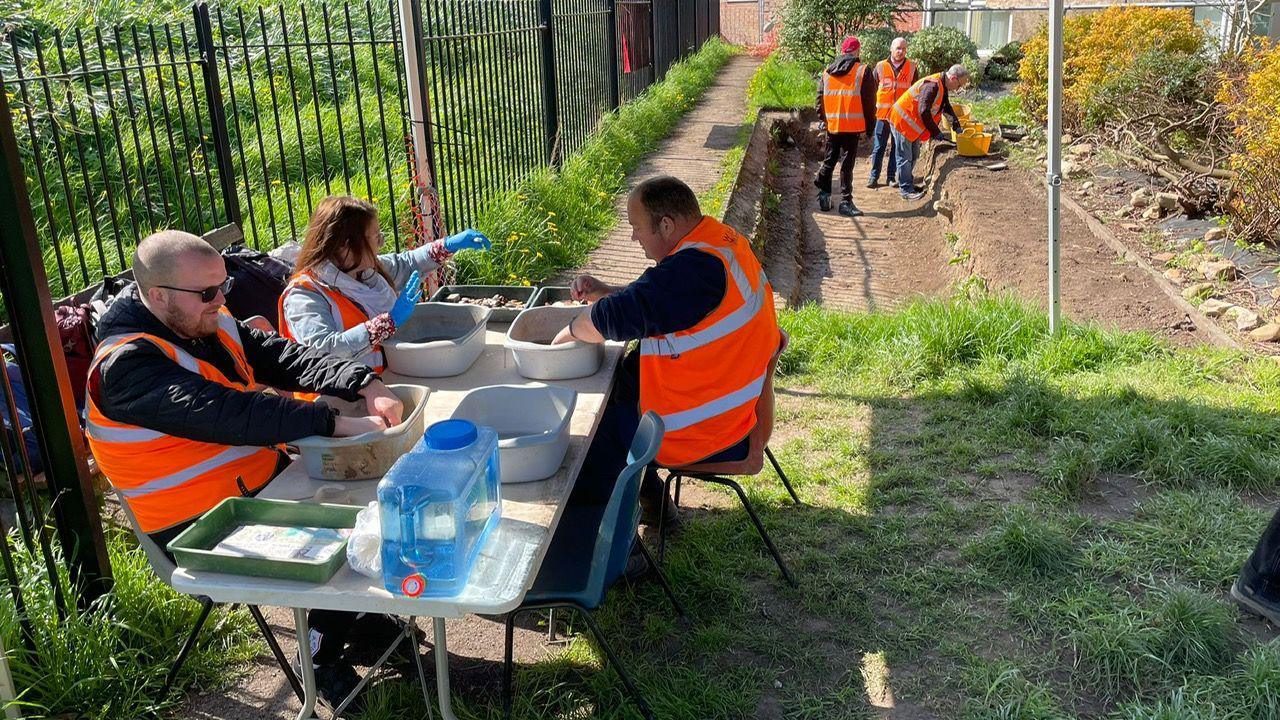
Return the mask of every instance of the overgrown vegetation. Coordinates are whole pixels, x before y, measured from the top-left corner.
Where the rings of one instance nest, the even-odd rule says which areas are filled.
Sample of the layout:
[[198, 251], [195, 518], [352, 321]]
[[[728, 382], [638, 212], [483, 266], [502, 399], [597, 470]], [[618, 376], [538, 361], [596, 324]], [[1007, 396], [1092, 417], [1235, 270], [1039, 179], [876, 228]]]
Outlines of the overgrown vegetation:
[[[20, 691], [19, 705], [24, 717], [135, 718], [150, 716], [180, 701], [182, 684], [210, 685], [229, 678], [239, 667], [257, 655], [262, 646], [247, 612], [215, 609], [179, 678], [179, 689], [166, 698], [156, 697], [177, 653], [200, 612], [200, 605], [188, 596], [177, 594], [155, 576], [141, 550], [126, 531], [109, 531], [108, 545], [115, 582], [114, 589], [90, 608], [60, 621], [41, 559], [27, 551], [14, 532], [6, 540], [13, 550], [36, 652], [27, 651], [11, 595], [7, 591], [0, 595], [0, 630], [16, 686]], [[71, 587], [64, 573], [62, 587]]]
[[907, 0], [901, 3], [890, 0], [794, 0], [786, 3], [782, 12], [782, 25], [779, 35], [780, 46], [790, 57], [815, 68], [826, 63], [838, 54], [841, 42], [849, 35], [859, 35], [865, 45], [868, 41], [862, 34], [870, 32], [875, 40], [868, 49], [878, 54], [883, 47], [884, 54], [877, 57], [865, 55], [863, 59], [872, 62], [887, 56], [887, 47], [890, 35], [886, 41], [884, 33], [906, 14], [922, 6], [920, 0]]
[[972, 72], [971, 84], [976, 87], [981, 81], [981, 73], [979, 72], [977, 46], [966, 34], [952, 27], [936, 25], [923, 29], [912, 36], [907, 51], [908, 57], [919, 62], [921, 76], [945, 71], [955, 64], [963, 64]]
[[672, 66], [665, 79], [606, 117], [579, 150], [565, 159], [562, 170], [540, 169], [524, 180], [516, 189], [499, 195], [482, 210], [475, 226], [495, 241], [491, 252], [464, 254], [457, 257], [459, 280], [479, 284], [528, 284], [542, 281], [558, 271], [579, 266], [617, 220], [614, 210], [615, 197], [624, 189], [626, 176], [649, 151], [653, 150], [714, 81], [719, 70], [738, 51], [718, 38], [711, 38], [697, 53]]
[[[1219, 48], [1185, 10], [1112, 7], [1100, 12], [1070, 16], [1064, 24], [1064, 121], [1072, 133], [1091, 135], [1129, 163], [1164, 181], [1191, 213], [1227, 214], [1236, 238], [1246, 242], [1280, 242], [1280, 214], [1274, 169], [1280, 161], [1280, 125], [1261, 103], [1280, 86], [1280, 51], [1266, 39]], [[1018, 92], [1028, 113], [1042, 122], [1045, 116], [1047, 84], [1047, 29], [1026, 42]]]

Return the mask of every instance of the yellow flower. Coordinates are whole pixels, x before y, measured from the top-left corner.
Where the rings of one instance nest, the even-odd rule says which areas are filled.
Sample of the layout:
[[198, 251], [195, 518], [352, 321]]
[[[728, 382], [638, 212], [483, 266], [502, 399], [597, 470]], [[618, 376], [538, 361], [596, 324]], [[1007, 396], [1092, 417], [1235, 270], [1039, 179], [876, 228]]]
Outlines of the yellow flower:
[[556, 215], [556, 213], [552, 211], [548, 211], [548, 215], [551, 217], [555, 217]]

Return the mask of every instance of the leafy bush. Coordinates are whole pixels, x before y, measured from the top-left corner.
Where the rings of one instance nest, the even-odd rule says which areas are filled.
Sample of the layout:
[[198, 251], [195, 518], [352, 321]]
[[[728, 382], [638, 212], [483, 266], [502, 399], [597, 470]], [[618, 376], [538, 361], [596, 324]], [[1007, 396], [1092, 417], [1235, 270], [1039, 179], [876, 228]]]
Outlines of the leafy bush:
[[1251, 50], [1242, 54], [1239, 72], [1224, 73], [1216, 99], [1228, 107], [1228, 116], [1235, 124], [1234, 133], [1238, 148], [1231, 158], [1231, 168], [1238, 173], [1235, 196], [1231, 207], [1235, 229], [1241, 236], [1280, 243], [1280, 183], [1275, 182], [1276, 168], [1280, 167], [1280, 115], [1275, 112], [1275, 98], [1280, 96], [1280, 44], [1258, 41]]
[[[779, 37], [781, 46], [790, 57], [812, 66], [823, 64], [835, 56], [842, 40], [849, 35], [858, 35], [863, 42], [868, 42], [862, 35], [866, 28], [892, 28], [895, 17], [920, 6], [920, 0], [907, 0], [903, 3], [892, 0], [790, 0], [782, 11], [782, 27]], [[870, 62], [870, 56], [863, 56]]]
[[[1172, 58], [1190, 59], [1204, 48], [1204, 30], [1196, 24], [1191, 14], [1182, 10], [1139, 7], [1111, 7], [1103, 11], [1067, 17], [1063, 27], [1064, 56], [1063, 60], [1064, 122], [1069, 126], [1079, 126], [1097, 105], [1099, 92], [1106, 84], [1131, 66], [1137, 57], [1153, 50], [1169, 53]], [[1021, 47], [1025, 55], [1018, 72], [1021, 81], [1017, 91], [1023, 100], [1024, 110], [1037, 119], [1044, 120], [1047, 110], [1048, 66], [1048, 26], [1042, 24], [1036, 34]]]
[[873, 64], [888, 58], [892, 41], [898, 37], [906, 37], [909, 41], [911, 34], [895, 30], [892, 27], [858, 31], [857, 36], [861, 43], [861, 60], [866, 63]]
[[[976, 45], [968, 36], [954, 28], [942, 26], [933, 26], [924, 29], [914, 35], [908, 49], [908, 56], [921, 64], [920, 75], [943, 72], [953, 65], [969, 59], [976, 61], [978, 57]], [[974, 76], [975, 84], [978, 78]]]
[[986, 76], [994, 80], [1005, 82], [1018, 80], [1019, 65], [1024, 57], [1021, 42], [1013, 41], [999, 48], [989, 59], [986, 69]]

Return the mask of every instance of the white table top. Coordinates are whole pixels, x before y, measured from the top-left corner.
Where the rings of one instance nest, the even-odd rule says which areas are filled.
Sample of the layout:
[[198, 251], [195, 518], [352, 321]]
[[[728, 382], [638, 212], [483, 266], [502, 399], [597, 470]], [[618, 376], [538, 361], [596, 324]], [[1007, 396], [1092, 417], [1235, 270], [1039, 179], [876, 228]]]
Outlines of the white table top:
[[[374, 612], [425, 617], [458, 617], [468, 613], [501, 614], [517, 607], [533, 582], [604, 409], [623, 347], [620, 343], [608, 343], [601, 369], [592, 377], [547, 383], [569, 387], [579, 392], [571, 421], [569, 450], [559, 471], [546, 480], [501, 486], [502, 514], [500, 523], [480, 551], [467, 586], [456, 596], [444, 598], [409, 598], [389, 593], [379, 581], [360, 575], [345, 564], [325, 585], [180, 569], [172, 577], [173, 588], [182, 593], [209, 596], [214, 602]], [[508, 351], [503, 346], [507, 325], [489, 324], [484, 352], [466, 373], [450, 378], [416, 379], [384, 373], [384, 382], [418, 384], [432, 388], [426, 407], [427, 424], [449, 418], [465, 393], [477, 387], [501, 384], [529, 384], [533, 382], [520, 376]], [[320, 487], [338, 485], [351, 494], [350, 503], [364, 505], [376, 498], [377, 480], [342, 482], [309, 479], [301, 462], [295, 461], [260, 493], [259, 497], [309, 501]]]

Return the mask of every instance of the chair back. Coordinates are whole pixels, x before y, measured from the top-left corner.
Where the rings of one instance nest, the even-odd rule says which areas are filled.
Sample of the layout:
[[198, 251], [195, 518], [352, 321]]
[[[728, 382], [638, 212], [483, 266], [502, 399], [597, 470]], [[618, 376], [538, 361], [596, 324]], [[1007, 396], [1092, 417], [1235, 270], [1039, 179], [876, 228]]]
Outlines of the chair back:
[[687, 472], [727, 475], [756, 475], [763, 469], [764, 459], [764, 451], [771, 437], [775, 418], [775, 404], [774, 377], [780, 357], [789, 343], [789, 335], [779, 327], [780, 337], [778, 347], [768, 364], [765, 382], [756, 404], [757, 423], [748, 436], [748, 453], [746, 458], [742, 460], [713, 463], [699, 463], [682, 467], [677, 469]]
[[129, 522], [153, 570], [160, 580], [170, 586], [172, 576], [177, 569], [176, 564], [154, 540], [147, 534], [141, 531], [138, 522], [127, 501], [121, 496], [117, 494], [122, 510]]
[[640, 515], [639, 490], [643, 473], [656, 456], [664, 433], [663, 421], [656, 413], [647, 412], [641, 418], [629, 452], [628, 464], [621, 473], [604, 510], [585, 592], [601, 602], [608, 589], [626, 569], [633, 541], [636, 537]]

